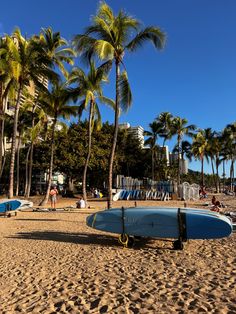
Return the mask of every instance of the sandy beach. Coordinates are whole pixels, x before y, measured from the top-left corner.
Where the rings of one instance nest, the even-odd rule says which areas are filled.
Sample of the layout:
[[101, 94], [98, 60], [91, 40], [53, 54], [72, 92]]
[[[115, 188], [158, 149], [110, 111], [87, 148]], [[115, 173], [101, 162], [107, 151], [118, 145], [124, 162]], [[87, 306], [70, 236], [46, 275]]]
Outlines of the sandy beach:
[[[57, 212], [19, 212], [16, 217], [6, 218], [0, 217], [0, 313], [4, 314], [17, 313], [156, 313], [236, 313], [235, 295], [236, 287], [236, 232], [228, 238], [216, 240], [208, 240], [188, 241], [183, 251], [174, 251], [170, 240], [151, 240], [138, 243], [131, 249], [125, 249], [118, 244], [116, 235], [97, 231], [86, 226], [85, 222], [87, 215], [106, 207], [106, 202], [102, 200], [91, 200], [89, 204], [91, 208], [74, 211]], [[141, 201], [136, 205], [157, 206], [183, 206], [185, 202], [179, 201], [162, 202], [158, 201]], [[220, 200], [228, 207], [222, 210], [236, 211], [236, 197], [218, 196]], [[57, 204], [58, 208], [70, 206], [75, 204], [76, 199], [67, 199], [61, 198]], [[210, 202], [210, 198], [203, 201], [187, 202], [189, 207], [203, 207], [205, 202]], [[113, 207], [126, 206], [134, 206], [134, 201], [124, 202], [120, 201], [113, 204]], [[33, 199], [36, 208], [37, 200]]]

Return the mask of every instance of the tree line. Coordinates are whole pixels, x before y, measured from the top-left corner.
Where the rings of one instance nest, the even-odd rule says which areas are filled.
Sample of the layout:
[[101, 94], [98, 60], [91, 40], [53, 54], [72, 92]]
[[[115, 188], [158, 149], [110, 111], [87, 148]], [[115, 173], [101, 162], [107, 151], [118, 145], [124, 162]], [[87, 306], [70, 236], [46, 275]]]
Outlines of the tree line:
[[[121, 158], [117, 144], [126, 145], [119, 142], [119, 116], [132, 105], [132, 94], [125, 65], [125, 55], [140, 48], [147, 42], [151, 42], [156, 50], [164, 49], [166, 36], [159, 27], [153, 26], [142, 28], [140, 22], [121, 10], [116, 16], [112, 10], [106, 3], [102, 1], [90, 24], [82, 34], [77, 34], [69, 44], [58, 32], [54, 32], [52, 28], [42, 29], [39, 34], [26, 39], [18, 28], [11, 34], [0, 37], [0, 179], [9, 178], [7, 187], [9, 199], [19, 194], [21, 174], [22, 169], [25, 169], [24, 192], [25, 197], [29, 197], [32, 186], [32, 176], [37, 167], [48, 171], [47, 189], [42, 204], [48, 201], [53, 172], [57, 168], [68, 175], [73, 180], [82, 176], [83, 196], [87, 200], [87, 188], [88, 171], [92, 181], [92, 171], [97, 174], [93, 180], [101, 179], [106, 182], [108, 194], [108, 208], [112, 203], [112, 179], [118, 167], [126, 167], [129, 173], [137, 166], [136, 173], [141, 172], [131, 153], [128, 159], [126, 152], [133, 148], [139, 156], [147, 155], [132, 140]], [[188, 120], [177, 117], [173, 118], [170, 114], [162, 113], [150, 126], [150, 130], [145, 134], [150, 137], [147, 142], [151, 149], [151, 174], [154, 178], [157, 161], [155, 157], [158, 135], [164, 138], [164, 143], [177, 133], [178, 142], [177, 146], [178, 158], [177, 179], [180, 183], [180, 154], [185, 154], [183, 135], [193, 136], [194, 140], [191, 149], [195, 157], [200, 159], [209, 158], [216, 167], [216, 175], [219, 164], [223, 160], [231, 160], [231, 173], [232, 179], [235, 156], [235, 123], [227, 126], [223, 133], [224, 144], [214, 132], [210, 135], [215, 139], [214, 150], [209, 150], [210, 140], [206, 130], [197, 131], [194, 125], [186, 125]], [[112, 67], [115, 68], [115, 82], [114, 100], [103, 95], [103, 85], [108, 84]], [[114, 112], [114, 125], [103, 124], [99, 108], [103, 105], [108, 105]], [[142, 175], [148, 174], [150, 167], [143, 159], [143, 168]], [[10, 154], [7, 153], [4, 138], [11, 139]], [[73, 116], [78, 120], [77, 124], [62, 124]], [[85, 123], [81, 118], [84, 111], [88, 111], [88, 118]], [[80, 62], [84, 64], [84, 68], [73, 65]], [[23, 153], [24, 157], [24, 168], [21, 167]], [[107, 171], [103, 178], [98, 173]], [[108, 133], [103, 134], [102, 131], [110, 129]], [[8, 108], [13, 114], [8, 115]], [[76, 143], [71, 134], [77, 139]]]

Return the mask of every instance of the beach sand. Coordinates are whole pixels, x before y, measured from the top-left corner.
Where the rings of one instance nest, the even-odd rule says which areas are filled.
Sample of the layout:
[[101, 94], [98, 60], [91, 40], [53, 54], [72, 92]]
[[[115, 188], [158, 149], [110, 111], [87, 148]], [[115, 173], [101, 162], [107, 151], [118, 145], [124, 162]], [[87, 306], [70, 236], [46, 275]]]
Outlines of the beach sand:
[[[6, 218], [0, 217], [0, 313], [4, 314], [11, 313], [163, 313], [236, 313], [235, 295], [236, 289], [236, 233], [232, 234], [229, 238], [214, 240], [193, 240], [186, 243], [183, 251], [174, 251], [170, 240], [152, 240], [138, 243], [133, 249], [124, 249], [118, 244], [116, 235], [102, 232], [87, 227], [85, 222], [88, 214], [107, 207], [104, 200], [89, 201], [90, 209], [83, 209], [73, 212], [19, 212], [16, 217]], [[137, 206], [183, 206], [185, 202], [177, 201], [162, 202], [157, 201], [139, 201]], [[228, 206], [225, 210], [236, 210], [236, 197], [227, 197], [217, 196]], [[68, 199], [60, 198], [57, 207], [65, 207], [75, 204], [76, 199]], [[206, 201], [210, 203], [210, 198], [203, 201], [187, 202], [188, 207], [202, 207]], [[133, 206], [135, 201], [123, 202], [113, 203], [113, 207], [126, 206]]]

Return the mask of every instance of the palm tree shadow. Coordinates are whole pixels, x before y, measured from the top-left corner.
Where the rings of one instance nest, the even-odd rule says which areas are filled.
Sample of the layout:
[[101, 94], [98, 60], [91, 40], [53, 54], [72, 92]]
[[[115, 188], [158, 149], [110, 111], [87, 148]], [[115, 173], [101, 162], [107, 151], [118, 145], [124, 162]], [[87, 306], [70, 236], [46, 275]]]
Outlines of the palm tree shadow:
[[[108, 235], [93, 233], [73, 233], [53, 231], [33, 231], [31, 232], [21, 232], [7, 238], [31, 240], [51, 241], [69, 243], [85, 245], [97, 245], [103, 247], [109, 247], [113, 246], [118, 247], [122, 247], [118, 240], [117, 236]], [[173, 250], [170, 247], [150, 246], [148, 242], [152, 239], [143, 238], [138, 241], [134, 243], [133, 249], [138, 250], [144, 248], [154, 250]]]
[[59, 221], [59, 219], [42, 219], [34, 218], [36, 219], [32, 218], [17, 218], [14, 220], [23, 221], [41, 221], [41, 222], [43, 221], [48, 222], [52, 222]]
[[118, 243], [117, 238], [109, 235], [94, 234], [88, 233], [72, 233], [53, 231], [35, 231], [31, 232], [21, 232], [7, 238], [21, 239], [30, 240], [54, 241], [57, 242], [72, 243], [77, 244], [88, 245], [93, 244], [103, 246], [118, 246]]

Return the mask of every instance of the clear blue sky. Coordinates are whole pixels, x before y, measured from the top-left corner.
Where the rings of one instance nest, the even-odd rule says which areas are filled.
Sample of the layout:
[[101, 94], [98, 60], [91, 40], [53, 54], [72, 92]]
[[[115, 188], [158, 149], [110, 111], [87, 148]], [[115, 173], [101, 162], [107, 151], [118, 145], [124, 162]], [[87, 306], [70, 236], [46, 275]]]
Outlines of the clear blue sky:
[[[140, 125], [147, 129], [149, 125], [160, 112], [168, 111], [175, 115], [188, 119], [189, 123], [202, 128], [210, 127], [214, 130], [222, 130], [227, 124], [236, 121], [236, 0], [224, 0], [138, 0], [133, 1], [123, 0], [108, 0], [107, 2], [116, 13], [121, 8], [143, 22], [144, 26], [153, 25], [158, 26], [167, 34], [167, 42], [164, 51], [158, 52], [149, 44], [135, 53], [125, 56], [125, 63], [128, 72], [133, 94], [133, 104], [129, 112], [121, 117], [121, 122], [128, 122], [133, 126]], [[54, 31], [60, 31], [62, 35], [69, 40], [76, 34], [83, 32], [84, 27], [89, 26], [91, 16], [95, 14], [99, 1], [93, 0], [70, 0], [66, 1], [54, 0], [29, 1], [25, 0], [18, 1], [13, 0], [1, 2], [0, 27], [0, 33], [11, 33], [16, 25], [21, 28], [22, 33], [29, 36], [39, 32], [41, 28], [51, 26]], [[103, 109], [103, 120], [113, 121], [113, 113], [108, 109]], [[105, 89], [105, 93], [110, 97], [114, 97], [114, 82], [112, 79], [110, 86]], [[193, 162], [190, 167], [200, 171], [200, 164]], [[173, 147], [173, 142], [169, 145]], [[206, 170], [210, 169], [207, 165]]]

